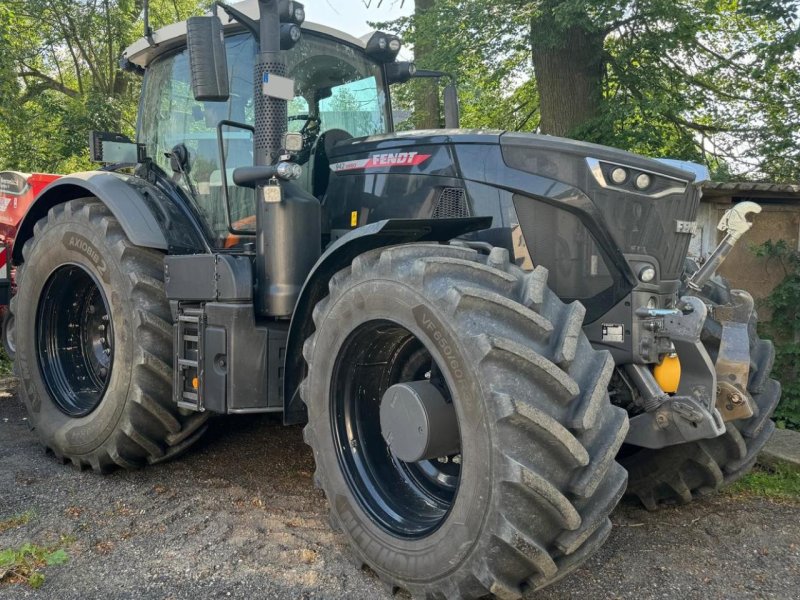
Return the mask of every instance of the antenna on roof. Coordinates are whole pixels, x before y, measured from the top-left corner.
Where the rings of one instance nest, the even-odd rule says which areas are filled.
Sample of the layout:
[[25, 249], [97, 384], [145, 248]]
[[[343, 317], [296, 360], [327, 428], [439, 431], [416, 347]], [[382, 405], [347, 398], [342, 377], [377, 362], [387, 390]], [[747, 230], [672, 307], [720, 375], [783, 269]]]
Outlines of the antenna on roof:
[[144, 36], [148, 42], [151, 47], [156, 46], [153, 36], [153, 32], [150, 26], [149, 21], [149, 0], [144, 0], [143, 9], [144, 31]]

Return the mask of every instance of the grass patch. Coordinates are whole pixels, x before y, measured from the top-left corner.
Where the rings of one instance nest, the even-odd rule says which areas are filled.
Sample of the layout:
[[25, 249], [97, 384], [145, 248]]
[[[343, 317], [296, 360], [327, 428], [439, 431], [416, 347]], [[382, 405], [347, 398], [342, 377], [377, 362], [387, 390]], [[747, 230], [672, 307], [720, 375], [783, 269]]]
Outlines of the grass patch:
[[748, 495], [777, 500], [791, 500], [800, 502], [800, 472], [787, 467], [777, 467], [769, 470], [758, 467], [728, 488], [731, 493]]
[[27, 543], [17, 549], [0, 549], [0, 583], [19, 584], [26, 584], [32, 588], [40, 588], [45, 579], [42, 569], [47, 566], [62, 564], [68, 560], [67, 552], [62, 547], [45, 547]]
[[10, 517], [6, 519], [0, 520], [0, 534], [10, 529], [27, 524], [33, 516], [33, 512], [29, 510], [24, 513]]

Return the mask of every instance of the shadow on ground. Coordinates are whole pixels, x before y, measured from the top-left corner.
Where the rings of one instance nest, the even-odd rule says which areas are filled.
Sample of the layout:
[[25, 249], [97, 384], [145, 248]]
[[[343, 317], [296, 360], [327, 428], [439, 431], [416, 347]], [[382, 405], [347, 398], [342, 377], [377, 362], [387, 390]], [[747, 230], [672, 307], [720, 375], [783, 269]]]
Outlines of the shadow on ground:
[[[28, 542], [65, 545], [71, 558], [65, 565], [45, 568], [45, 584], [37, 592], [23, 586], [0, 586], [0, 598], [82, 599], [87, 598], [187, 599], [206, 598], [326, 598], [377, 599], [390, 597], [375, 576], [350, 564], [344, 538], [328, 527], [325, 498], [312, 486], [313, 460], [298, 427], [284, 428], [276, 417], [248, 416], [213, 420], [208, 435], [187, 455], [173, 462], [134, 472], [118, 472], [105, 477], [57, 464], [51, 456], [45, 456], [27, 427], [24, 411], [11, 391], [0, 395], [0, 520], [31, 510], [34, 517], [26, 524], [0, 533], [0, 549]], [[800, 583], [800, 506], [722, 495], [690, 505], [649, 513], [626, 501], [611, 517], [616, 526], [604, 548], [567, 579], [530, 598], [796, 598]]]

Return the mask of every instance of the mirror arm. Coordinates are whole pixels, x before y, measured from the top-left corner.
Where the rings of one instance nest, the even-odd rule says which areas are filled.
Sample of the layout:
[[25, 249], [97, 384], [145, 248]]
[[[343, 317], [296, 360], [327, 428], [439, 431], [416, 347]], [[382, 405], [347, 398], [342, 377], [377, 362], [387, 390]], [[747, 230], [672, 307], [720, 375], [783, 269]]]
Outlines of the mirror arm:
[[229, 18], [243, 25], [254, 37], [257, 43], [260, 43], [260, 34], [258, 22], [245, 15], [245, 14], [229, 5], [222, 2], [215, 3], [229, 16]]
[[448, 78], [452, 82], [456, 81], [454, 77], [451, 73], [440, 71], [433, 70], [417, 69], [415, 73], [411, 78]]

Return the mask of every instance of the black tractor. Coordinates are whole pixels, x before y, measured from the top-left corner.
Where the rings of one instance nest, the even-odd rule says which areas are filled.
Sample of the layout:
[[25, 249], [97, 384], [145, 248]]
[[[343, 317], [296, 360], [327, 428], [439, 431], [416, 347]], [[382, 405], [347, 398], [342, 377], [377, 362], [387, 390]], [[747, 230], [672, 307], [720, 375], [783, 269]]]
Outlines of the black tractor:
[[401, 40], [379, 31], [364, 41], [305, 21], [304, 6], [287, 0], [250, 0], [152, 32], [126, 51], [122, 67], [144, 76], [136, 143], [116, 134], [93, 133], [91, 150], [103, 169], [61, 177], [40, 194], [21, 223], [14, 251], [18, 290], [12, 301], [17, 343], [15, 368], [33, 429], [56, 459], [100, 472], [161, 462], [186, 450], [205, 432], [210, 414], [282, 413], [285, 424], [301, 424], [316, 461], [315, 482], [328, 497], [332, 526], [343, 531], [358, 557], [390, 585], [429, 598], [516, 597], [561, 578], [597, 550], [611, 531], [609, 515], [626, 490], [650, 508], [710, 492], [747, 471], [774, 427], [769, 419], [781, 392], [769, 376], [774, 350], [756, 335], [752, 298], [715, 276], [716, 268], [749, 224], [744, 216], [759, 207], [739, 204], [724, 218], [725, 240], [702, 268], [686, 260], [701, 192], [692, 172], [611, 148], [544, 136], [457, 129], [458, 109], [453, 84], [444, 91], [446, 129], [394, 133], [390, 88], [416, 77], [442, 77], [397, 60]]

